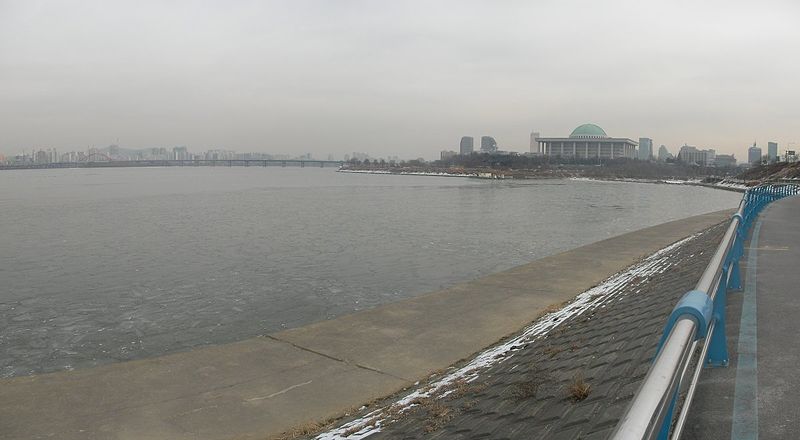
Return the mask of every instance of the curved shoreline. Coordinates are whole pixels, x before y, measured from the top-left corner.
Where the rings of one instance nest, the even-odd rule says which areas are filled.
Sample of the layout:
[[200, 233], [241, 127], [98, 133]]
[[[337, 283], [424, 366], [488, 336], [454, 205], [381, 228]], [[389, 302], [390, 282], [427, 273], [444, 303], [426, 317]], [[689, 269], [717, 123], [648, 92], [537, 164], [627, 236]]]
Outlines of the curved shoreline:
[[[538, 176], [536, 177], [529, 177], [523, 180], [555, 180], [562, 179], [575, 181], [596, 182], [616, 182], [639, 183], [681, 185], [699, 186], [737, 192], [744, 192], [748, 186], [739, 183], [723, 180], [716, 183], [705, 183], [700, 180], [658, 179], [621, 178], [611, 178], [548, 176]], [[441, 177], [462, 177], [488, 179], [498, 179], [503, 180], [514, 179], [513, 176], [507, 176], [504, 174], [483, 173], [457, 173], [435, 172], [419, 172], [401, 171], [395, 172], [388, 170], [362, 170], [341, 168], [336, 171], [341, 173], [364, 174], [391, 175], [403, 175]]]
[[[456, 173], [434, 172], [422, 172], [406, 171], [394, 172], [386, 170], [365, 170], [345, 169], [341, 168], [336, 171], [341, 173], [364, 174], [396, 175], [417, 176], [446, 177], [456, 177], [479, 178], [489, 179], [494, 178], [506, 179], [506, 177], [493, 177], [494, 173]], [[486, 174], [483, 176], [480, 174]], [[506, 176], [503, 173], [502, 176]]]
[[304, 423], [328, 419], [371, 400], [389, 395], [480, 351], [529, 324], [551, 306], [569, 300], [653, 252], [726, 219], [731, 213], [726, 210], [674, 221], [607, 239], [446, 289], [323, 322], [231, 344], [210, 347], [155, 358], [68, 372], [0, 380], [0, 391], [5, 398], [0, 406], [0, 418], [9, 422], [0, 426], [0, 436], [7, 438], [26, 438], [57, 433], [62, 438], [172, 438], [176, 439], [257, 438], [277, 434]]

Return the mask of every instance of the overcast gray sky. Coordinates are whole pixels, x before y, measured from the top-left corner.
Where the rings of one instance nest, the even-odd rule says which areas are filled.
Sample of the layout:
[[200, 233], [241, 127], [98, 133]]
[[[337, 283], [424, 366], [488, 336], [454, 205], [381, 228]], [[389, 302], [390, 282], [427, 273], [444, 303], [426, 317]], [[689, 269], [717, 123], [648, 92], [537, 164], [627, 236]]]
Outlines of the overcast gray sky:
[[457, 149], [461, 135], [494, 135], [501, 148], [527, 152], [531, 130], [550, 136], [568, 135], [576, 125], [593, 121], [614, 137], [653, 137], [655, 145], [665, 144], [674, 152], [683, 142], [745, 157], [745, 148], [753, 142], [779, 141], [781, 150], [793, 141], [800, 148], [800, 4], [790, 1], [405, 1], [281, 1], [157, 2], [0, 0], [0, 153], [11, 154], [34, 147], [55, 147], [63, 151], [115, 143], [130, 148], [185, 145], [195, 152], [215, 148], [297, 154], [309, 152], [322, 157], [364, 150], [374, 156], [437, 157], [441, 149]]

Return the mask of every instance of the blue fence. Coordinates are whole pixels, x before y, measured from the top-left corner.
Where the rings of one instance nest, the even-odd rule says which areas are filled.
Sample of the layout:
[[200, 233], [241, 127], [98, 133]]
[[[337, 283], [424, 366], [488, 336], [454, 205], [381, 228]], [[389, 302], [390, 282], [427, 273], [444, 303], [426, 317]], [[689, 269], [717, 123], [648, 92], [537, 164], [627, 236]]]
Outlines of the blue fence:
[[[786, 197], [800, 194], [800, 186], [793, 184], [767, 184], [747, 189], [737, 211], [733, 216], [720, 244], [695, 289], [685, 294], [672, 311], [663, 332], [653, 364], [631, 403], [612, 435], [612, 439], [678, 439], [682, 432], [702, 367], [723, 367], [728, 365], [728, 357], [725, 324], [725, 313], [728, 290], [741, 290], [740, 260], [744, 254], [744, 243], [751, 227], [760, 212], [771, 202]], [[702, 346], [696, 367], [688, 381], [687, 376], [699, 342]], [[685, 394], [680, 414], [674, 418], [674, 413], [682, 390]]]

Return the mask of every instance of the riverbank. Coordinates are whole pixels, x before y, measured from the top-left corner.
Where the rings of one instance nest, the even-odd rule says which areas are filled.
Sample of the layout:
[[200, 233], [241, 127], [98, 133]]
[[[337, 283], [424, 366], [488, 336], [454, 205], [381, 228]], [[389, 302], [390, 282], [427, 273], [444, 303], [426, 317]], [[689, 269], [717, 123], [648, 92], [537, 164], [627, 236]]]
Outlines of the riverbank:
[[[364, 174], [400, 175], [419, 176], [448, 177], [463, 177], [480, 178], [482, 174], [477, 172], [473, 173], [443, 172], [406, 171], [399, 171], [395, 172], [387, 170], [366, 170], [354, 169], [340, 168], [336, 171], [343, 173]], [[491, 173], [485, 173], [483, 179], [487, 176], [491, 176]]]
[[303, 327], [235, 343], [203, 348], [188, 352], [82, 370], [0, 380], [0, 437], [14, 439], [56, 436], [63, 439], [144, 439], [155, 438], [188, 439], [261, 438], [338, 417], [352, 408], [412, 386], [434, 372], [467, 358], [507, 336], [512, 335], [542, 315], [656, 251], [727, 219], [732, 211], [721, 211], [678, 220], [611, 238], [426, 295]]
[[354, 161], [344, 163], [340, 169], [351, 171], [374, 171], [398, 174], [460, 175], [464, 174], [477, 176], [481, 174], [502, 175], [506, 178], [521, 179], [544, 179], [587, 178], [608, 180], [681, 181], [701, 181], [707, 178], [718, 180], [725, 178], [736, 171], [728, 168], [706, 167], [694, 166], [678, 162], [657, 162], [621, 159], [598, 162], [574, 161], [563, 161], [556, 158], [509, 156], [495, 156], [479, 154], [426, 163], [419, 161], [392, 163], [369, 161], [360, 162]]
[[437, 171], [414, 171], [375, 169], [357, 169], [339, 168], [338, 172], [345, 173], [387, 175], [406, 175], [440, 177], [460, 177], [490, 179], [567, 179], [575, 181], [583, 181], [640, 183], [700, 186], [738, 192], [744, 192], [748, 187], [745, 183], [723, 179], [715, 182], [705, 182], [701, 179], [691, 179], [687, 180], [675, 179], [651, 179], [620, 177], [588, 177], [546, 174], [528, 174], [522, 175], [511, 173], [489, 171], [459, 172]]
[[480, 353], [472, 359], [424, 382], [411, 391], [372, 406], [327, 429], [315, 438], [321, 440], [384, 439], [419, 438], [434, 434], [437, 439], [490, 438], [607, 439], [648, 370], [666, 319], [677, 300], [695, 286], [725, 231], [725, 222], [664, 248], [580, 295], [565, 307], [547, 314], [513, 337]]

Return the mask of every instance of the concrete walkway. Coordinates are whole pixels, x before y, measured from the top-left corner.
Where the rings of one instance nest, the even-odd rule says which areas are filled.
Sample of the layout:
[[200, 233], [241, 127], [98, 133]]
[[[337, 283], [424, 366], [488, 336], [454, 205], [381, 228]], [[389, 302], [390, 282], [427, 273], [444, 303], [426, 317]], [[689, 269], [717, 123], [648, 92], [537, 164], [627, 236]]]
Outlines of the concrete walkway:
[[720, 439], [800, 439], [800, 385], [796, 371], [800, 362], [800, 347], [797, 343], [797, 336], [800, 332], [800, 233], [798, 226], [800, 215], [800, 196], [773, 202], [763, 211], [753, 227], [749, 245], [745, 250], [742, 269], [745, 276], [743, 292], [730, 294], [727, 314], [730, 358], [730, 367], [726, 369], [710, 369], [703, 372], [687, 427], [685, 438]]
[[[760, 230], [758, 246], [754, 249], [758, 255], [755, 286], [748, 282], [747, 288], [755, 287], [752, 297], [745, 295], [743, 309], [746, 317], [748, 301], [755, 301], [758, 307], [752, 310], [758, 317], [751, 322], [757, 325], [757, 331], [746, 342], [750, 350], [756, 349], [757, 356], [751, 359], [755, 361], [756, 375], [737, 379], [737, 388], [751, 386], [756, 392], [758, 414], [749, 414], [749, 420], [754, 423], [761, 438], [774, 439], [800, 438], [800, 381], [796, 372], [800, 364], [800, 347], [796, 341], [800, 332], [800, 267], [800, 234], [798, 228], [800, 216], [800, 197], [776, 202], [764, 216]], [[738, 390], [735, 399], [748, 398], [747, 392], [742, 395]], [[749, 427], [742, 425], [739, 432], [746, 433]], [[743, 348], [743, 342], [740, 338], [739, 346]], [[741, 381], [750, 380], [750, 385]]]
[[467, 357], [530, 323], [550, 306], [567, 301], [642, 258], [678, 240], [725, 220], [732, 212], [720, 211], [651, 227], [532, 262], [507, 271], [402, 302], [263, 337], [156, 358], [70, 372], [16, 378], [0, 381], [0, 439], [60, 438], [65, 439], [250, 439], [277, 434], [297, 425], [336, 416], [353, 407], [412, 385], [416, 381]]

